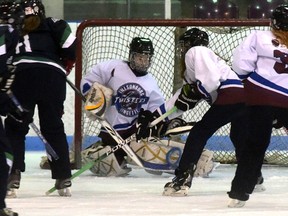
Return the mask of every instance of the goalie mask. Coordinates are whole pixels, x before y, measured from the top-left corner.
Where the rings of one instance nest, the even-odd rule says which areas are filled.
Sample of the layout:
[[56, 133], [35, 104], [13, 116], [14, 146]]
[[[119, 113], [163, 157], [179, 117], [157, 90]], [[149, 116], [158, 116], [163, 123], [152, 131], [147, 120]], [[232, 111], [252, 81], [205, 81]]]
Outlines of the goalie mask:
[[204, 31], [199, 30], [201, 29], [196, 28], [192, 28], [188, 30], [181, 35], [178, 42], [177, 52], [178, 52], [182, 55], [186, 53], [191, 47], [198, 46], [205, 46], [207, 47], [209, 43], [209, 39], [208, 34]]
[[28, 16], [35, 15], [33, 16], [38, 16], [42, 19], [46, 18], [45, 17], [45, 8], [41, 1], [39, 0], [22, 0], [21, 4], [23, 8], [25, 11], [25, 15]]
[[280, 5], [273, 10], [271, 18], [271, 25], [273, 29], [279, 30], [288, 31], [288, 5]]
[[136, 73], [140, 75], [146, 75], [147, 71], [151, 64], [153, 53], [154, 55], [154, 50], [153, 45], [150, 39], [147, 38], [135, 37], [130, 44], [129, 59], [129, 64], [132, 70]]

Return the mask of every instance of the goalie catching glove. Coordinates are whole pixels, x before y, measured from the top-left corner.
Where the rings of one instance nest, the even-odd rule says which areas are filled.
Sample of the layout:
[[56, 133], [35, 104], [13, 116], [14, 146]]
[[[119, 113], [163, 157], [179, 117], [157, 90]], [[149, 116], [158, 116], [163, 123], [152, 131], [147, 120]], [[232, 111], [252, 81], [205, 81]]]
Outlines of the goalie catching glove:
[[146, 139], [144, 138], [155, 136], [160, 137], [165, 133], [166, 129], [166, 127], [165, 122], [162, 121], [155, 125], [156, 126], [149, 127], [150, 123], [154, 120], [159, 117], [159, 113], [156, 111], [152, 113], [152, 112], [148, 110], [143, 110], [145, 109], [141, 108], [139, 113], [136, 125], [136, 141], [138, 142], [142, 139]]
[[113, 94], [113, 90], [95, 82], [91, 87], [86, 97], [85, 107], [86, 113], [89, 118], [93, 120], [95, 120], [95, 116], [99, 117], [103, 117], [106, 109], [110, 104], [111, 98]]
[[175, 101], [175, 105], [179, 110], [186, 111], [194, 108], [199, 101], [204, 97], [199, 91], [196, 84], [184, 84], [182, 88], [177, 100]]

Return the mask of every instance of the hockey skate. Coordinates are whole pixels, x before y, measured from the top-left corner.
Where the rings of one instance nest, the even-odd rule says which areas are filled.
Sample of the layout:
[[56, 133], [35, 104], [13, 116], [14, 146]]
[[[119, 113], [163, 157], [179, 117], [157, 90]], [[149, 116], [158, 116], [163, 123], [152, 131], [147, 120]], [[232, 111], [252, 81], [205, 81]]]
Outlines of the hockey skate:
[[172, 182], [168, 182], [164, 187], [163, 196], [187, 196], [189, 188], [191, 187], [193, 177], [196, 167], [193, 163], [189, 169], [188, 170], [184, 171], [183, 171], [178, 168], [175, 171], [175, 175], [176, 175], [172, 180]]
[[70, 187], [71, 187], [72, 184], [70, 178], [66, 178], [68, 179], [57, 179], [55, 183], [55, 187], [57, 190], [59, 195], [62, 196], [72, 196]]
[[264, 179], [262, 175], [260, 176], [259, 176], [257, 180], [257, 184], [255, 186], [253, 192], [262, 192], [266, 190], [265, 186], [263, 185], [264, 181]]
[[3, 208], [5, 209], [0, 209], [0, 216], [18, 216], [18, 213], [14, 212], [10, 209], [8, 208]]
[[231, 208], [240, 208], [244, 206], [246, 202], [247, 201], [243, 201], [236, 199], [231, 199], [228, 204], [228, 207]]
[[10, 175], [8, 179], [7, 191], [6, 198], [16, 198], [17, 196], [17, 192], [20, 186], [21, 175], [21, 171], [20, 170], [16, 170], [14, 171], [13, 171]]
[[249, 194], [246, 193], [242, 194], [233, 192], [229, 192], [227, 193], [230, 198], [231, 198], [228, 204], [228, 207], [231, 208], [240, 208], [244, 206], [246, 202], [249, 198]]

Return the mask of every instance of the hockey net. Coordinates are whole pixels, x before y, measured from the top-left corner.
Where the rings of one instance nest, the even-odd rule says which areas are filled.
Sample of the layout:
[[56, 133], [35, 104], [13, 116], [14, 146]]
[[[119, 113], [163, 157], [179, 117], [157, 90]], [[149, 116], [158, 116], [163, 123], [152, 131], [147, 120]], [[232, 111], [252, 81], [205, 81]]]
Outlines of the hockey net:
[[[75, 85], [79, 88], [81, 78], [84, 74], [88, 73], [92, 66], [102, 61], [110, 59], [120, 59], [127, 60], [129, 51], [129, 44], [132, 38], [138, 36], [151, 38], [155, 49], [153, 61], [149, 71], [156, 79], [166, 99], [172, 96], [174, 91], [181, 86], [182, 82], [179, 73], [181, 66], [178, 58], [175, 54], [175, 43], [180, 34], [192, 27], [197, 27], [204, 30], [208, 33], [210, 41], [209, 47], [230, 65], [232, 60], [231, 58], [233, 49], [253, 30], [260, 30], [269, 29], [269, 20], [258, 21], [238, 20], [130, 20], [88, 20], [81, 23], [77, 29], [78, 49], [76, 67]], [[74, 138], [75, 162], [81, 167], [81, 150], [95, 142], [100, 128], [100, 124], [87, 118], [83, 110], [83, 104], [80, 97], [75, 96], [75, 131]], [[236, 163], [234, 148], [229, 138], [230, 125], [228, 124], [219, 129], [208, 141], [206, 148], [214, 151], [215, 160], [222, 163]], [[274, 130], [270, 145], [265, 157], [265, 163], [271, 164], [284, 165], [288, 165], [288, 144], [287, 133], [282, 129]], [[199, 121], [209, 107], [204, 101], [193, 110], [185, 113], [182, 117], [187, 121]]]

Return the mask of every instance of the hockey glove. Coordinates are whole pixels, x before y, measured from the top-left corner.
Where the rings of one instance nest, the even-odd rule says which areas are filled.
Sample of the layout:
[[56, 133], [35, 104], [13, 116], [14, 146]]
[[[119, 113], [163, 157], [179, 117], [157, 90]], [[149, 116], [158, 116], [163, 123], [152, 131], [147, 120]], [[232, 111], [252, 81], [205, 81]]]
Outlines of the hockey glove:
[[152, 127], [149, 127], [150, 123], [154, 120], [159, 117], [159, 113], [157, 111], [153, 112], [153, 113], [148, 110], [145, 110], [141, 108], [140, 112], [139, 112], [137, 121], [136, 126], [136, 140], [137, 142], [148, 137], [154, 137], [152, 136], [161, 137], [165, 132], [167, 127], [166, 126], [165, 122], [162, 121]]
[[150, 135], [149, 134], [150, 132], [149, 125], [153, 120], [153, 114], [152, 112], [148, 110], [143, 110], [145, 109], [141, 108], [139, 113], [136, 125], [136, 140], [137, 142], [141, 140], [143, 138], [145, 138]]
[[21, 111], [15, 106], [13, 102], [12, 102], [10, 106], [10, 109], [7, 115], [14, 119], [16, 121], [20, 123], [23, 123], [28, 124], [32, 122], [32, 116], [31, 118], [30, 113], [27, 109], [23, 108], [23, 111]]
[[0, 78], [0, 90], [1, 92], [6, 93], [10, 88], [14, 80], [15, 75], [14, 71], [15, 72], [16, 67], [11, 65], [9, 65], [8, 68], [7, 72], [4, 73]]
[[196, 86], [192, 84], [185, 84], [182, 88], [180, 94], [175, 102], [175, 105], [179, 110], [186, 111], [194, 108], [198, 102], [202, 97], [201, 93], [198, 91], [197, 86]]
[[66, 71], [66, 76], [68, 76], [71, 72], [72, 68], [73, 69], [75, 62], [74, 60], [67, 59], [63, 59], [63, 63]]

